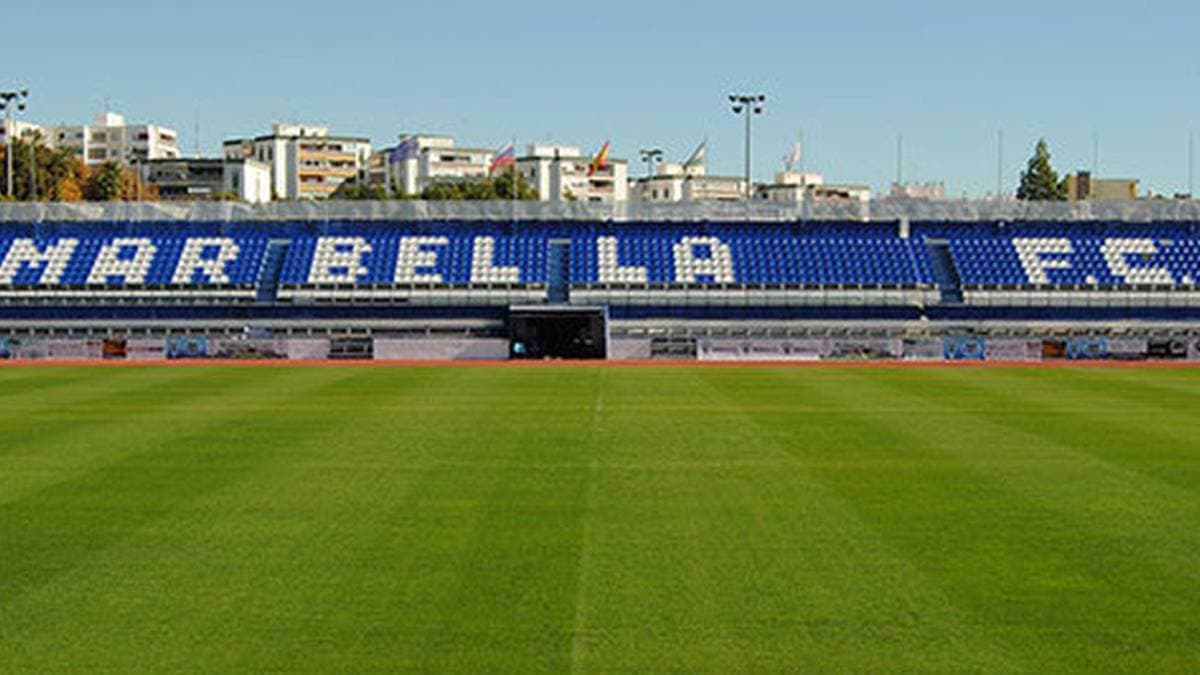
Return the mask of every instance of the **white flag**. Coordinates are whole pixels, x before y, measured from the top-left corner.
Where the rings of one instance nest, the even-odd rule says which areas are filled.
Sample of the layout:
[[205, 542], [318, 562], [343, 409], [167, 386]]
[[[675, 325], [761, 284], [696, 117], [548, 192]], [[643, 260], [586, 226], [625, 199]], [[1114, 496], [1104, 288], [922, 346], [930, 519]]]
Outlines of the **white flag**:
[[784, 162], [786, 167], [789, 171], [802, 160], [802, 145], [800, 141], [796, 141], [792, 146], [788, 153], [784, 157]]
[[706, 159], [706, 153], [707, 139], [705, 139], [695, 150], [687, 160], [683, 164], [684, 168], [688, 169], [701, 167], [705, 165]]

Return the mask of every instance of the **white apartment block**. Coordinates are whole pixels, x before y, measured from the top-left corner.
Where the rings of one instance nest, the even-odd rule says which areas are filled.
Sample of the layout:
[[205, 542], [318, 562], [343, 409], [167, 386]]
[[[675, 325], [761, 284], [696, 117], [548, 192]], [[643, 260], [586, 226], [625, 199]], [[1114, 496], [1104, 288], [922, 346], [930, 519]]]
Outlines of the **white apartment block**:
[[12, 131], [12, 138], [19, 139], [35, 133], [45, 136], [45, 129], [39, 125], [25, 122], [14, 119], [3, 121], [6, 123], [0, 123], [0, 145], [7, 145], [9, 134], [8, 129], [10, 124]]
[[180, 153], [177, 146], [177, 134], [173, 129], [151, 124], [129, 125], [121, 114], [110, 112], [103, 112], [96, 115], [92, 125], [65, 125], [41, 127], [40, 131], [47, 146], [55, 148], [70, 148], [87, 166], [96, 166], [110, 161], [126, 165], [134, 161], [180, 158]]
[[547, 143], [537, 143], [528, 145], [526, 156], [518, 158], [517, 165], [525, 181], [536, 189], [540, 200], [553, 202], [566, 201], [602, 202], [625, 201], [628, 197], [628, 178], [627, 161], [620, 159], [609, 159], [606, 167], [599, 169], [594, 175], [588, 176], [591, 159], [582, 155], [579, 147]]
[[273, 197], [281, 199], [320, 199], [329, 197], [345, 181], [356, 177], [367, 164], [371, 152], [369, 139], [361, 137], [331, 136], [327, 127], [314, 125], [275, 123], [270, 134], [248, 139], [231, 139], [223, 143], [225, 160], [251, 159], [269, 165]]
[[411, 195], [419, 194], [432, 183], [439, 181], [455, 181], [480, 179], [487, 176], [495, 151], [487, 148], [455, 147], [455, 140], [451, 136], [420, 134], [401, 134], [398, 146], [378, 151], [371, 154], [366, 170], [366, 184], [383, 186], [390, 192], [398, 192]]
[[655, 175], [634, 180], [632, 195], [640, 201], [657, 202], [732, 201], [744, 199], [746, 195], [746, 184], [744, 178], [735, 176], [727, 176], [707, 175], [704, 165], [687, 167], [673, 163], [658, 164]]
[[251, 203], [266, 203], [272, 201], [272, 192], [271, 169], [270, 165], [251, 159], [245, 159], [241, 161], [225, 161], [223, 168], [223, 187], [225, 192], [236, 196], [239, 200]]
[[837, 200], [869, 201], [871, 197], [870, 187], [866, 185], [848, 184], [826, 184], [821, 173], [806, 173], [791, 171], [776, 172], [774, 184], [758, 186], [757, 198], [770, 201], [795, 203], [806, 201]]

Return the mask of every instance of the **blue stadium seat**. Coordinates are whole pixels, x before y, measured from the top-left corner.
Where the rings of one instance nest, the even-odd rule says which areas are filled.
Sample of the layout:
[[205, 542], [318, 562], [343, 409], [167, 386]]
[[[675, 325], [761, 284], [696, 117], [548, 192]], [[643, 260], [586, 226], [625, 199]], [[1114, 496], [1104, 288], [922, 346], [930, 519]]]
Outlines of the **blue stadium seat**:
[[[0, 225], [0, 302], [254, 302], [256, 287], [271, 288], [264, 296], [286, 302], [400, 302], [429, 305], [495, 305], [546, 301], [548, 283], [548, 248], [554, 240], [568, 243], [567, 283], [572, 287], [571, 301], [651, 305], [730, 304], [806, 304], [816, 300], [866, 304], [937, 303], [933, 269], [926, 241], [946, 240], [964, 290], [1054, 293], [1087, 289], [1194, 289], [1200, 276], [1200, 232], [1193, 223], [912, 223], [910, 237], [899, 237], [895, 224], [846, 222], [794, 223], [524, 223], [484, 222], [94, 223], [12, 223]], [[1014, 295], [990, 295], [987, 302], [1010, 302]], [[274, 265], [265, 264], [271, 246]]]
[[1057, 287], [1194, 286], [1200, 277], [1200, 242], [1190, 223], [1026, 223], [1003, 226], [974, 223], [914, 228], [918, 235], [948, 240], [963, 284], [984, 287], [1000, 286], [1009, 287], [1035, 286], [1053, 289]]

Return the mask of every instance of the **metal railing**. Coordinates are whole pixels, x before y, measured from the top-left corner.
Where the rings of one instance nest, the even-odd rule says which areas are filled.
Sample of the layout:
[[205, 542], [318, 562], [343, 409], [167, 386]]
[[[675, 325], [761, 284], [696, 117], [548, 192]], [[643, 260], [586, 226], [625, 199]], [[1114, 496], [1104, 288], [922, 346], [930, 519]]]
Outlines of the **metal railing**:
[[1200, 200], [1148, 200], [1097, 202], [1021, 202], [1009, 200], [914, 200], [882, 199], [870, 201], [821, 201], [796, 204], [762, 201], [683, 203], [655, 203], [636, 201], [601, 203], [578, 202], [494, 201], [291, 201], [256, 205], [232, 202], [54, 203], [26, 202], [0, 204], [0, 222], [32, 223], [49, 222], [196, 222], [467, 221], [689, 222], [773, 222], [834, 221], [887, 222], [1068, 222], [1090, 221], [1142, 223], [1151, 222], [1200, 222]]

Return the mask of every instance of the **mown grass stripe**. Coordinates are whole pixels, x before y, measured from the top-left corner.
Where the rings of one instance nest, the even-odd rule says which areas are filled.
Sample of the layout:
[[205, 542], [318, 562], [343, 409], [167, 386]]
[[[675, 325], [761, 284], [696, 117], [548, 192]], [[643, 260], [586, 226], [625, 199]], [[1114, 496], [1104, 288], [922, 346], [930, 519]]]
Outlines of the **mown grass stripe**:
[[[1179, 567], [1196, 534], [1183, 531], [1189, 502], [1161, 495], [1152, 508], [1142, 505], [1146, 495], [1174, 489], [1036, 435], [1038, 430], [1011, 423], [1022, 402], [987, 396], [988, 383], [959, 381], [966, 373], [947, 373], [915, 382], [892, 374], [866, 373], [845, 376], [855, 383], [825, 392], [845, 404], [849, 423], [879, 426], [884, 450], [949, 457], [955, 463], [893, 475], [891, 480], [847, 481], [842, 489], [859, 491], [865, 504], [876, 504], [877, 518], [886, 518], [895, 536], [947, 580], [956, 579], [956, 592], [1046, 668], [1061, 668], [1070, 663], [1089, 663], [1097, 669], [1125, 656], [1125, 637], [1144, 625], [1142, 638], [1164, 648], [1163, 665], [1180, 655], [1170, 649], [1190, 627], [1168, 621], [1200, 603], [1193, 584], [1181, 583], [1190, 574]], [[888, 411], [887, 403], [901, 395], [925, 399], [928, 414], [917, 418]], [[1171, 524], [1143, 537], [1145, 521], [1121, 517], [1124, 509], [1148, 509]], [[917, 516], [938, 523], [938, 529], [916, 529], [905, 519]], [[1035, 628], [1047, 624], [1084, 633], [1048, 635]], [[871, 461], [864, 457], [857, 477], [869, 474]], [[1095, 510], [1093, 504], [1117, 505], [1123, 511]], [[1098, 616], [1106, 617], [1107, 624], [1095, 625]], [[993, 583], [979, 583], [976, 572]], [[1112, 490], [1125, 493], [1112, 500]]]
[[[458, 369], [440, 368], [319, 368], [53, 369], [54, 386], [31, 386], [0, 405], [0, 428], [17, 432], [16, 447], [0, 449], [0, 486], [21, 487], [15, 503], [0, 507], [0, 569], [18, 573], [0, 580], [0, 671], [453, 672], [573, 672], [1184, 671], [1200, 668], [1200, 599], [1194, 564], [1195, 491], [1186, 484], [1200, 458], [1184, 424], [1142, 435], [1137, 425], [1183, 418], [1200, 390], [1200, 372], [969, 369], [647, 368]], [[1125, 409], [1128, 423], [1095, 411]]]

